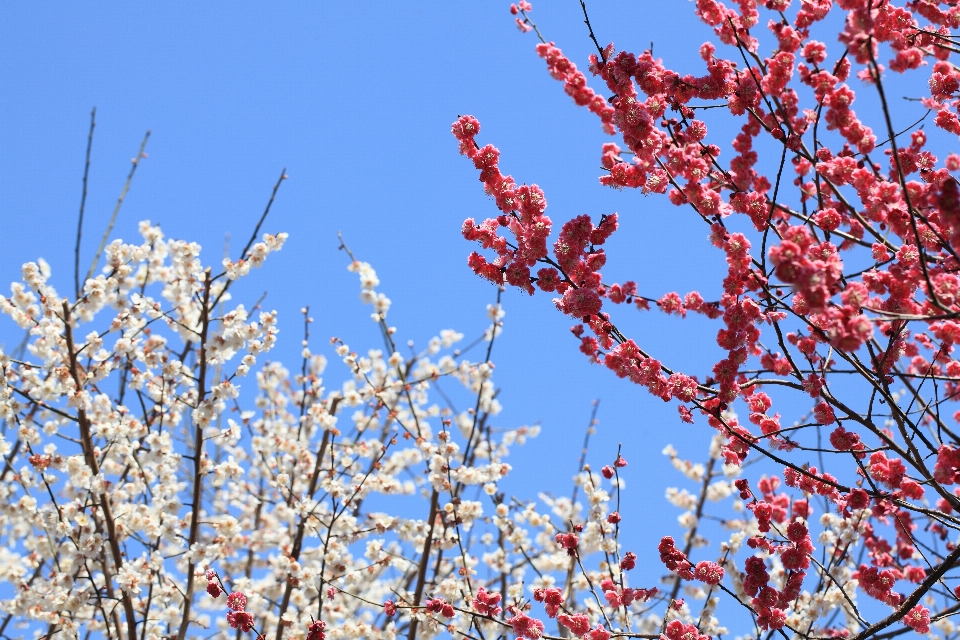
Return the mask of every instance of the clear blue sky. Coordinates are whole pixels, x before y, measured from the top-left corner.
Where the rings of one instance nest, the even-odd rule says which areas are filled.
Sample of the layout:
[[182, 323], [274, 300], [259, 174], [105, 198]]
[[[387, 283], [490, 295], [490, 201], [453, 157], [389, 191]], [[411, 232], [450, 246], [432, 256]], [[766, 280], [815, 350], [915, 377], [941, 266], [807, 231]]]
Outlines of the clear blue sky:
[[[286, 247], [234, 292], [249, 305], [267, 290], [265, 306], [280, 311], [281, 345], [275, 357], [296, 363], [300, 336], [299, 307], [311, 305], [316, 345], [337, 334], [356, 348], [379, 347], [378, 331], [359, 301], [356, 277], [347, 273], [336, 235], [340, 229], [358, 257], [374, 264], [394, 304], [389, 321], [420, 345], [443, 328], [457, 328], [472, 338], [485, 326], [484, 307], [496, 297], [492, 286], [470, 274], [465, 259], [473, 247], [458, 235], [463, 218], [496, 215], [469, 161], [459, 156], [448, 128], [459, 114], [470, 113], [482, 120], [481, 142], [499, 145], [503, 171], [544, 188], [553, 220], [619, 211], [622, 229], [613, 238], [606, 275], [612, 280], [637, 279], [644, 296], [699, 289], [707, 299], [717, 299], [722, 256], [703, 241], [706, 230], [691, 212], [634, 192], [618, 193], [598, 186], [600, 145], [607, 140], [594, 116], [574, 106], [534, 52], [535, 38], [515, 29], [506, 2], [369, 2], [250, 4], [212, 2], [114, 5], [100, 10], [79, 3], [5, 3], [0, 9], [0, 281], [17, 280], [21, 263], [42, 256], [52, 265], [59, 290], [72, 291], [73, 246], [90, 109], [98, 108], [82, 262], [88, 264], [145, 130], [153, 133], [113, 237], [134, 238], [137, 220], [160, 222], [167, 235], [201, 242], [211, 263], [220, 263], [225, 233], [231, 234], [234, 257], [249, 235], [283, 166], [289, 174], [264, 230], [290, 232]], [[554, 309], [549, 295], [527, 296], [512, 290], [504, 296], [506, 328], [494, 352], [504, 411], [496, 422], [504, 426], [541, 422], [544, 430], [537, 444], [517, 451], [512, 487], [525, 498], [540, 490], [569, 490], [592, 400], [601, 397], [600, 427], [589, 458], [596, 464], [611, 460], [620, 441], [629, 460], [624, 530], [636, 544], [650, 581], [661, 573], [651, 544], [666, 532], [676, 534], [675, 509], [662, 500], [665, 485], [685, 485], [659, 455], [667, 442], [693, 457], [702, 457], [710, 431], [702, 419], [693, 427], [680, 424], [675, 409], [585, 360], [568, 330], [572, 322]], [[633, 0], [594, 2], [591, 17], [599, 40], [640, 52], [654, 41], [655, 53], [681, 72], [703, 73], [696, 48], [713, 34], [693, 16], [693, 3]], [[621, 309], [617, 324], [666, 364], [701, 376], [720, 353], [714, 341], [716, 326], [697, 317], [681, 320]], [[584, 69], [591, 47], [577, 1], [535, 3], [533, 15], [544, 33]], [[6, 320], [0, 321], [0, 343], [10, 348], [22, 335]], [[335, 362], [327, 371], [331, 384], [346, 374]]]

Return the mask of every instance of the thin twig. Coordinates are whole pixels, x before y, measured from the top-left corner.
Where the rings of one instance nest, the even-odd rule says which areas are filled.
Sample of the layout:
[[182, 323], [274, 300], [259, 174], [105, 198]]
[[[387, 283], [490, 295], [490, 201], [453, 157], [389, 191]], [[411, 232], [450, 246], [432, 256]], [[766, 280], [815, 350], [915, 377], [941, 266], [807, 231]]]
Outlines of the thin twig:
[[240, 259], [245, 259], [249, 250], [256, 240], [258, 236], [259, 231], [269, 212], [273, 203], [279, 188], [283, 181], [289, 177], [286, 174], [286, 168], [283, 168], [280, 176], [274, 186], [271, 195], [263, 213], [257, 223], [251, 236], [240, 255]]
[[[246, 259], [248, 252], [257, 239], [259, 231], [262, 225], [269, 213], [279, 188], [283, 181], [287, 179], [286, 168], [283, 168], [280, 176], [274, 186], [267, 204], [250, 237], [240, 254], [240, 260]], [[215, 308], [230, 287], [232, 280], [228, 280], [217, 296], [214, 300], [211, 306]], [[219, 276], [213, 279], [219, 278]]]
[[74, 278], [75, 282], [75, 297], [79, 299], [81, 290], [79, 277], [80, 267], [80, 254], [82, 231], [86, 199], [88, 192], [88, 178], [90, 165], [93, 137], [95, 126], [96, 107], [92, 107], [90, 125], [86, 150], [85, 167], [82, 182], [82, 194], [79, 212], [78, 224], [76, 236], [75, 253]]
[[594, 33], [588, 17], [587, 10], [584, 0], [580, 0], [580, 4], [585, 18], [584, 22], [588, 28], [590, 37], [598, 51], [601, 62], [605, 64], [606, 60], [603, 49], [599, 44]]
[[[595, 432], [596, 418], [600, 402], [600, 399], [593, 400], [593, 407], [587, 429], [585, 435], [582, 447], [581, 454], [578, 464], [577, 475], [584, 470], [590, 437]], [[574, 484], [571, 500], [571, 506], [576, 504], [578, 493], [579, 484], [575, 483]]]
[[132, 180], [139, 165], [140, 160], [145, 157], [144, 150], [151, 133], [148, 129], [143, 139], [136, 157], [132, 159], [132, 165], [125, 183], [117, 202], [109, 223], [102, 237], [98, 248], [86, 276], [85, 280], [92, 278], [97, 265], [111, 233], [122, 205], [131, 185]]

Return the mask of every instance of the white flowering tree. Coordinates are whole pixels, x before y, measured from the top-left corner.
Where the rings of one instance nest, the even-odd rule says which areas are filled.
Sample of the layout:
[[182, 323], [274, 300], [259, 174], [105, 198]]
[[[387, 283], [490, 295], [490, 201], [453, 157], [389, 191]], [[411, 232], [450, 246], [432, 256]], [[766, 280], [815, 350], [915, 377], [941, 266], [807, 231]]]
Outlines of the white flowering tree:
[[[504, 314], [498, 303], [487, 308], [492, 325], [475, 344], [485, 345], [486, 357], [475, 363], [453, 349], [463, 335], [442, 330], [423, 352], [404, 358], [397, 351], [387, 317], [390, 305], [371, 266], [350, 257], [348, 268], [360, 277], [361, 297], [382, 329], [385, 346], [359, 353], [335, 338], [332, 342], [343, 367], [341, 385], [324, 385], [325, 357], [310, 350], [308, 309], [304, 309], [304, 352], [294, 371], [262, 358], [277, 342], [277, 314], [232, 304], [229, 286], [282, 247], [287, 234], [265, 235], [249, 243], [238, 260], [207, 266], [196, 243], [166, 239], [159, 226], [143, 221], [138, 244], [116, 240], [106, 246], [100, 275], [86, 279], [78, 296], [63, 296], [50, 284], [51, 267], [43, 260], [25, 265], [9, 296], [0, 297], [0, 309], [29, 334], [19, 353], [0, 352], [0, 455], [0, 578], [5, 584], [0, 633], [11, 638], [27, 629], [43, 637], [178, 638], [250, 632], [277, 637], [358, 637], [433, 636], [447, 627], [496, 633], [503, 626], [503, 597], [517, 603], [527, 595], [524, 583], [552, 586], [551, 571], [570, 569], [568, 550], [553, 542], [558, 527], [532, 503], [503, 495], [497, 484], [511, 469], [505, 460], [511, 446], [537, 434], [538, 427], [495, 429], [489, 420], [499, 412], [490, 354]], [[451, 377], [473, 397], [471, 408], [458, 412], [430, 397], [433, 383]], [[606, 532], [594, 522], [583, 534], [578, 548], [617, 553]], [[608, 494], [587, 474], [584, 489], [599, 517], [606, 517]], [[489, 604], [483, 616], [454, 616], [476, 599]], [[567, 519], [579, 513], [562, 499], [553, 508]], [[229, 608], [217, 597], [227, 591]], [[573, 581], [584, 589], [585, 574]]]

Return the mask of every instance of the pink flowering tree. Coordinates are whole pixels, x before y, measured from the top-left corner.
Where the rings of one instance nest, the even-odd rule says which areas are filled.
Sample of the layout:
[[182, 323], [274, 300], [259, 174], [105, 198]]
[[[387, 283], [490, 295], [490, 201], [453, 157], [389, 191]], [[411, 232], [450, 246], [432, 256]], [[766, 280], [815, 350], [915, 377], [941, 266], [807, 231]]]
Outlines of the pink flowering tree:
[[[906, 632], [952, 634], [960, 602], [958, 527], [960, 464], [957, 401], [960, 366], [953, 347], [960, 338], [960, 194], [955, 137], [960, 133], [960, 69], [955, 64], [960, 7], [936, 0], [907, 2], [744, 0], [731, 4], [698, 0], [692, 10], [717, 36], [698, 50], [706, 69], [675, 70], [649, 50], [632, 52], [601, 46], [582, 1], [586, 31], [596, 47], [584, 73], [534, 23], [528, 1], [510, 6], [518, 27], [537, 36], [536, 53], [575, 104], [589, 109], [612, 140], [600, 143], [601, 185], [665, 198], [704, 224], [705, 250], [721, 251], [727, 262], [710, 293], [644, 291], [642, 270], [633, 281], [613, 282], [603, 276], [604, 265], [625, 256], [608, 255], [604, 246], [618, 227], [617, 213], [604, 212], [556, 222], [546, 215], [547, 196], [532, 180], [522, 183], [500, 168], [508, 164], [472, 116], [460, 116], [451, 128], [462, 153], [472, 161], [495, 211], [486, 221], [465, 220], [463, 237], [480, 245], [467, 262], [480, 278], [536, 296], [549, 295], [559, 312], [571, 317], [573, 334], [584, 357], [677, 406], [679, 422], [716, 433], [710, 461], [690, 477], [703, 483], [699, 496], [667, 495], [690, 511], [683, 544], [664, 536], [658, 551], [673, 584], [662, 597], [667, 614], [646, 618], [616, 595], [629, 587], [614, 577], [603, 606], [618, 611], [617, 630], [678, 638], [727, 633], [712, 617], [720, 595], [750, 619], [734, 631], [817, 637], [889, 637]], [[705, 371], [681, 371], [656, 358], [656, 342], [626, 334], [627, 314], [652, 310], [682, 318], [692, 312], [713, 320], [723, 357]], [[697, 528], [716, 473], [735, 478], [738, 514], [721, 520], [733, 532], [717, 546], [690, 553], [705, 543]], [[913, 113], [894, 108], [890, 86], [897, 75], [925, 80]], [[867, 117], [852, 109], [857, 93], [870, 95], [879, 106]], [[733, 140], [708, 132], [708, 120], [740, 127]], [[744, 466], [759, 459], [775, 472], [749, 479]], [[682, 582], [700, 606], [678, 603]], [[830, 32], [841, 45], [830, 45], [811, 36]], [[592, 624], [596, 620], [588, 599], [582, 610]], [[568, 582], [561, 591], [565, 601], [575, 589]]]

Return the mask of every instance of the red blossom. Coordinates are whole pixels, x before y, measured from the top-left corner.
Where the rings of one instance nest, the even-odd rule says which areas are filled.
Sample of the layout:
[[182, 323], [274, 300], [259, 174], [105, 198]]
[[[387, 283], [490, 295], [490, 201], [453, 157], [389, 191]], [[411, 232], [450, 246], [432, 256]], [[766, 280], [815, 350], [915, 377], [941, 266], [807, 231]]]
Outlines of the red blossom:
[[573, 533], [558, 533], [555, 537], [555, 541], [561, 548], [566, 549], [570, 555], [575, 555], [576, 550], [579, 543], [579, 537]]
[[252, 615], [244, 611], [229, 611], [226, 617], [231, 628], [238, 629], [243, 632], [247, 632], [252, 630], [254, 626], [253, 618]]
[[911, 628], [918, 633], [922, 634], [926, 634], [930, 632], [930, 611], [922, 605], [918, 604], [907, 613], [902, 620], [905, 625]]
[[682, 577], [689, 580], [694, 579], [693, 566], [682, 551], [676, 549], [673, 538], [669, 536], [664, 536], [661, 541], [658, 548], [661, 560], [669, 570], [673, 571]]
[[480, 614], [492, 616], [497, 616], [501, 613], [502, 609], [499, 605], [501, 598], [501, 593], [488, 592], [482, 587], [480, 587], [475, 598], [473, 599], [472, 604], [475, 610]]
[[522, 613], [520, 613], [506, 620], [507, 623], [511, 625], [515, 634], [520, 637], [530, 640], [538, 640], [543, 636], [544, 625], [542, 621], [530, 617]]
[[558, 617], [558, 622], [565, 627], [576, 637], [581, 637], [589, 631], [590, 627], [588, 617], [584, 614], [566, 615], [568, 614], [560, 614]]
[[587, 636], [590, 640], [610, 640], [611, 634], [606, 630], [602, 624], [598, 624], [596, 628], [588, 633]]
[[305, 640], [325, 640], [325, 635], [324, 631], [326, 627], [326, 623], [320, 620], [314, 620], [308, 627], [308, 632]]
[[702, 561], [696, 564], [694, 571], [694, 575], [697, 579], [710, 585], [718, 585], [724, 576], [724, 570], [717, 563], [706, 561]]
[[245, 594], [239, 591], [235, 591], [227, 596], [227, 605], [232, 611], [241, 612], [245, 610], [247, 600]]
[[383, 605], [384, 612], [386, 616], [391, 617], [397, 614], [398, 609], [396, 605], [393, 600], [386, 600]]
[[207, 593], [214, 598], [218, 598], [223, 591], [219, 584], [215, 582], [208, 582], [206, 589]]

